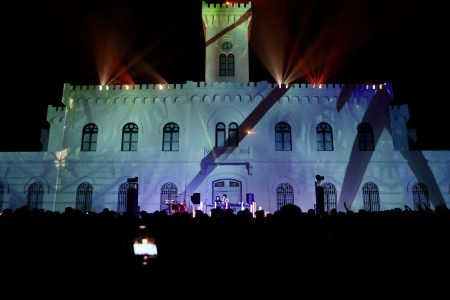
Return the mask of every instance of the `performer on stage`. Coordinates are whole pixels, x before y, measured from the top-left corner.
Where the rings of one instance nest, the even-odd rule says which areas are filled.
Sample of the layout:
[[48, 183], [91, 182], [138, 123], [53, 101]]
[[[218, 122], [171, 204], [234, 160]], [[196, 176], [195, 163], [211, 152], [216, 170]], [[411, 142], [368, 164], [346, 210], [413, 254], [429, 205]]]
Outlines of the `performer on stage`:
[[222, 202], [225, 206], [225, 209], [228, 209], [229, 207], [229, 200], [226, 194], [223, 194], [222, 198]]
[[220, 197], [221, 196], [216, 196], [214, 203], [214, 208], [221, 208], [221, 205], [222, 201]]

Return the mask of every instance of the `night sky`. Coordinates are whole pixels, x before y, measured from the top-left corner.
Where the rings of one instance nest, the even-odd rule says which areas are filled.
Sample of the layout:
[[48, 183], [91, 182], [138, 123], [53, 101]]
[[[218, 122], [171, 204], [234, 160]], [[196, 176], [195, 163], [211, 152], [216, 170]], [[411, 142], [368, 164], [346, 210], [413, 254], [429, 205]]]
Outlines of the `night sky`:
[[[3, 69], [2, 117], [1, 121], [2, 139], [0, 151], [39, 151], [41, 147], [39, 140], [41, 127], [48, 127], [46, 120], [47, 105], [61, 105], [63, 83], [80, 84], [99, 84], [102, 76], [115, 83], [158, 83], [162, 80], [171, 83], [204, 80], [204, 42], [201, 18], [201, 0], [167, 1], [67, 1], [57, 4], [45, 0], [32, 4], [13, 3], [11, 9], [5, 10], [9, 17], [2, 20], [4, 62]], [[250, 80], [275, 82], [266, 57], [276, 57], [281, 63], [277, 66], [285, 72], [301, 62], [305, 63], [307, 70], [293, 77], [294, 82], [310, 82], [315, 78], [327, 83], [372, 83], [393, 82], [396, 103], [409, 103], [411, 118], [409, 126], [416, 127], [419, 139], [416, 148], [421, 149], [450, 149], [446, 104], [447, 71], [449, 67], [448, 33], [443, 8], [436, 5], [414, 4], [410, 1], [364, 0], [321, 1], [282, 0], [254, 0], [250, 50]]]

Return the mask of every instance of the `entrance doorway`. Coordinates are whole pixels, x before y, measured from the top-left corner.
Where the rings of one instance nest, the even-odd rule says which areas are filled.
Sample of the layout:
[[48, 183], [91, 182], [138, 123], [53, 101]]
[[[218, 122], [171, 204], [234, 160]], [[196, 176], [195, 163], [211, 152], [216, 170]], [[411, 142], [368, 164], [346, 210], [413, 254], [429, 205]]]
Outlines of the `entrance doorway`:
[[228, 198], [231, 205], [236, 204], [241, 205], [242, 199], [242, 182], [238, 180], [232, 179], [220, 179], [212, 182], [212, 204], [214, 204], [214, 199], [218, 196], [222, 198], [223, 194], [226, 194]]

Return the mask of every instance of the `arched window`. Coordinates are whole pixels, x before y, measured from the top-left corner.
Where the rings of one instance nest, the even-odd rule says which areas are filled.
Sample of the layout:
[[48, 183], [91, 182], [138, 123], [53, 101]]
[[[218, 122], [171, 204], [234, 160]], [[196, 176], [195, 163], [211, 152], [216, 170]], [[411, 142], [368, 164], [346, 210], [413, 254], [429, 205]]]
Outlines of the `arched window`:
[[43, 205], [44, 188], [40, 182], [35, 182], [28, 187], [27, 200], [27, 205], [28, 209], [32, 209], [36, 208], [38, 209], [42, 209]]
[[234, 76], [235, 74], [235, 59], [234, 54], [230, 54], [226, 55], [224, 54], [220, 54], [219, 57], [219, 76]]
[[323, 122], [319, 124], [318, 124], [316, 128], [317, 140], [317, 150], [320, 151], [332, 151], [334, 150], [333, 145], [333, 135], [331, 126], [327, 123]]
[[127, 192], [130, 187], [130, 184], [126, 182], [121, 184], [118, 191], [118, 202], [117, 211], [118, 213], [122, 213], [126, 212], [127, 208]]
[[228, 146], [231, 147], [237, 147], [238, 145], [238, 124], [233, 122], [229, 124], [228, 131]]
[[415, 210], [419, 210], [419, 208], [426, 209], [424, 208], [428, 209], [430, 208], [430, 204], [429, 199], [428, 190], [427, 186], [423, 183], [422, 182], [418, 182], [413, 185], [412, 189], [414, 208]]
[[364, 210], [372, 212], [376, 212], [380, 210], [380, 206], [379, 191], [377, 185], [371, 182], [367, 182], [369, 183], [364, 184], [362, 188], [363, 195], [364, 209]]
[[171, 182], [167, 182], [161, 187], [160, 200], [161, 206], [161, 210], [162, 210], [166, 207], [167, 203], [167, 201], [177, 201], [178, 199], [178, 190], [177, 186], [173, 183]]
[[93, 190], [92, 185], [87, 182], [83, 182], [77, 187], [76, 198], [76, 209], [81, 211], [82, 213], [91, 211], [92, 201], [92, 196]]
[[358, 131], [358, 136], [359, 150], [362, 151], [373, 151], [374, 149], [374, 145], [373, 132], [372, 128], [370, 124], [364, 122], [364, 123], [359, 124], [357, 129]]
[[82, 138], [81, 151], [96, 151], [97, 140], [98, 132], [98, 128], [94, 123], [90, 123], [88, 124], [83, 127]]
[[225, 147], [226, 145], [226, 127], [224, 123], [217, 123], [216, 128], [216, 147]]
[[163, 133], [163, 151], [178, 151], [179, 149], [179, 127], [176, 123], [170, 122], [164, 126]]
[[238, 129], [238, 124], [234, 122], [230, 123], [228, 127], [228, 140], [227, 138], [226, 131], [226, 127], [224, 123], [220, 122], [216, 125], [215, 137], [216, 135], [216, 142], [215, 146], [218, 147], [237, 147], [239, 142]]
[[325, 212], [329, 212], [333, 209], [337, 209], [337, 198], [336, 187], [331, 183], [327, 182], [323, 184], [324, 192], [324, 200]]
[[293, 187], [288, 183], [281, 183], [276, 189], [277, 206], [277, 210], [278, 210], [283, 206], [287, 204], [294, 204], [294, 198]]
[[235, 74], [235, 59], [234, 54], [228, 54], [228, 59], [227, 64], [228, 62], [227, 71], [227, 75], [230, 76], [234, 76]]
[[289, 124], [285, 122], [281, 122], [275, 125], [275, 150], [278, 151], [292, 151], [291, 132], [291, 128]]
[[122, 151], [137, 151], [138, 141], [138, 127], [136, 124], [132, 123], [128, 123], [123, 127], [122, 138]]
[[226, 76], [227, 66], [227, 58], [225, 54], [221, 54], [219, 57], [219, 75], [222, 76]]
[[3, 202], [4, 198], [5, 188], [4, 184], [1, 181], [0, 183], [0, 211], [3, 210]]

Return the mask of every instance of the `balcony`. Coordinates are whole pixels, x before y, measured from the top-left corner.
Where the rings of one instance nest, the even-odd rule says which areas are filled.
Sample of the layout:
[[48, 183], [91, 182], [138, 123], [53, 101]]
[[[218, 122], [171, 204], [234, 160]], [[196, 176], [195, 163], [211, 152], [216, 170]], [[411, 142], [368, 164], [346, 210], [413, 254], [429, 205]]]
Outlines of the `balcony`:
[[216, 158], [220, 158], [243, 159], [248, 159], [250, 154], [250, 150], [249, 147], [204, 147], [204, 157], [208, 156], [209, 155], [213, 155], [215, 159]]

